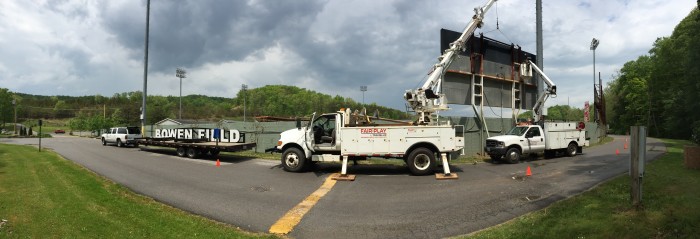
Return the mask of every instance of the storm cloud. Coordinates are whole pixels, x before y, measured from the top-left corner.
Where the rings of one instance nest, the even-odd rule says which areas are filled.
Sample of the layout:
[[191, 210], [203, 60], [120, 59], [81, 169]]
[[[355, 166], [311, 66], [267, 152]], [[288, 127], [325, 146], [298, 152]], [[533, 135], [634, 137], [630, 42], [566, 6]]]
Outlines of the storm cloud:
[[[366, 101], [400, 109], [404, 108], [402, 95], [405, 90], [417, 87], [439, 55], [439, 30], [443, 28], [461, 31], [472, 17], [474, 7], [483, 5], [486, 1], [367, 1], [278, 1], [254, 0], [240, 1], [218, 0], [165, 1], [153, 0], [151, 4], [148, 94], [177, 95], [179, 84], [174, 72], [177, 67], [185, 68], [189, 73], [183, 84], [183, 94], [198, 94], [233, 97], [243, 83], [256, 88], [271, 84], [293, 85], [329, 94], [353, 98], [360, 102], [362, 96], [358, 86], [367, 85]], [[0, 86], [18, 92], [49, 95], [109, 95], [119, 92], [142, 90], [146, 1], [121, 0], [103, 1], [90, 0], [30, 1], [8, 0], [0, 3]], [[592, 37], [600, 39], [601, 43], [597, 51], [597, 67], [606, 82], [626, 62], [646, 53], [656, 38], [669, 35], [676, 24], [697, 4], [693, 1], [607, 1], [544, 1], [544, 69], [559, 86], [560, 97], [549, 101], [549, 105], [570, 103], [580, 108], [585, 100], [592, 100], [592, 54], [588, 46]], [[520, 45], [526, 51], [535, 52], [535, 1], [523, 0], [509, 1], [501, 0], [487, 13], [485, 26], [477, 31], [504, 42]]]

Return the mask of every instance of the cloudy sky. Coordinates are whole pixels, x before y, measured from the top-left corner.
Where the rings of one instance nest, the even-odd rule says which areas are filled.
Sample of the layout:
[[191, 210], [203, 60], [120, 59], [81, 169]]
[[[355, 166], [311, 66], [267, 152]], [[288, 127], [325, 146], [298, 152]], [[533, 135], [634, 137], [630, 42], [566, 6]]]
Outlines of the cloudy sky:
[[[308, 1], [250, 0], [153, 0], [151, 4], [148, 85], [148, 94], [179, 95], [179, 80], [175, 76], [176, 67], [185, 68], [189, 73], [183, 84], [183, 93], [233, 97], [245, 83], [252, 88], [273, 84], [298, 86], [319, 92], [362, 100], [361, 85], [368, 85], [365, 101], [404, 110], [403, 92], [421, 85], [425, 75], [439, 55], [439, 30], [443, 28], [461, 31], [473, 15], [473, 8], [485, 4], [485, 0], [408, 1], [404, 0], [312, 0]], [[111, 95], [115, 93], [142, 90], [146, 12], [146, 0], [1, 0], [0, 5], [0, 87], [23, 93], [46, 95]], [[592, 100], [593, 82], [592, 53], [589, 49], [591, 38], [596, 37], [601, 42], [596, 52], [596, 68], [607, 82], [625, 62], [647, 53], [657, 37], [669, 36], [674, 28], [698, 3], [694, 0], [604, 0], [560, 1], [544, 0], [544, 70], [558, 85], [559, 97], [549, 101], [547, 105], [566, 104], [581, 108], [586, 100]], [[504, 42], [517, 44], [527, 51], [535, 53], [535, 0], [500, 0], [487, 14], [484, 28], [476, 31]], [[494, 31], [497, 17], [501, 31]]]

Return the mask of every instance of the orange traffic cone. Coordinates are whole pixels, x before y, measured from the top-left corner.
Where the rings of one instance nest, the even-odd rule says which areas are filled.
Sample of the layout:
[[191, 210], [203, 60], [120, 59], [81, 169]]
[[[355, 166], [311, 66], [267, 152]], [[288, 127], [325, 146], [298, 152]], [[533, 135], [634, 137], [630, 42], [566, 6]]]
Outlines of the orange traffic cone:
[[221, 163], [220, 165], [220, 161], [218, 158], [216, 162], [216, 167], [220, 167]]
[[615, 153], [617, 154], [615, 155], [619, 155], [620, 154], [619, 149], [616, 149]]
[[532, 176], [532, 174], [530, 166], [528, 166], [526, 170], [526, 176]]

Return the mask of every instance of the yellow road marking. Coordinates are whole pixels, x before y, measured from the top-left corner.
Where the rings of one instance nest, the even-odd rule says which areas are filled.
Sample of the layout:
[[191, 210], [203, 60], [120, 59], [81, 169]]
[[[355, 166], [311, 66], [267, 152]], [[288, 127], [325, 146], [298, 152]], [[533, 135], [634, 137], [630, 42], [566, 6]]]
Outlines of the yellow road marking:
[[331, 179], [333, 175], [328, 176], [322, 186], [289, 211], [286, 214], [270, 227], [269, 232], [277, 234], [286, 234], [292, 231], [296, 225], [300, 222], [304, 215], [325, 195], [330, 191], [337, 181]]

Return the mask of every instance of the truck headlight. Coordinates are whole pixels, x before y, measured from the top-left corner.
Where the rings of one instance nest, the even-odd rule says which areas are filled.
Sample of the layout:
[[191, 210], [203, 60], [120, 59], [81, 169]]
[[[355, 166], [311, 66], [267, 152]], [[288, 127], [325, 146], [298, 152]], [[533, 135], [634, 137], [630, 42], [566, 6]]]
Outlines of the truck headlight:
[[497, 142], [497, 147], [504, 147], [504, 145], [505, 147], [504, 142], [499, 142], [501, 141]]

